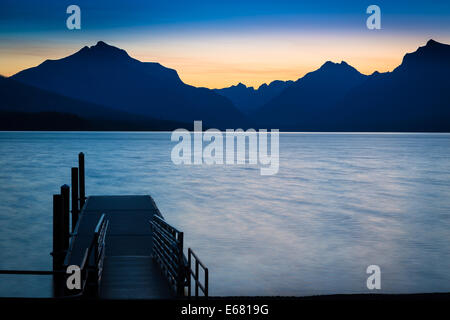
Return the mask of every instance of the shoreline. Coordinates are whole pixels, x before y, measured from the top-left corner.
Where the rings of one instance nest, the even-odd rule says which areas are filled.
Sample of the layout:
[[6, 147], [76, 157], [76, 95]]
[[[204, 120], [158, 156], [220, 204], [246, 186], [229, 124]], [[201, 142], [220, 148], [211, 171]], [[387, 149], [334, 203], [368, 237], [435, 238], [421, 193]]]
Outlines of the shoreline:
[[0, 302], [40, 302], [44, 303], [49, 302], [59, 302], [82, 301], [99, 302], [126, 301], [131, 302], [166, 301], [187, 301], [214, 301], [218, 302], [223, 301], [272, 301], [354, 301], [421, 301], [425, 300], [438, 301], [450, 301], [450, 292], [436, 292], [432, 293], [407, 293], [401, 294], [369, 293], [347, 294], [314, 295], [312, 296], [211, 296], [206, 299], [190, 300], [186, 297], [184, 298], [162, 299], [140, 299], [142, 300], [132, 299], [117, 300], [111, 299], [89, 299], [67, 298], [41, 298], [19, 297], [0, 297]]

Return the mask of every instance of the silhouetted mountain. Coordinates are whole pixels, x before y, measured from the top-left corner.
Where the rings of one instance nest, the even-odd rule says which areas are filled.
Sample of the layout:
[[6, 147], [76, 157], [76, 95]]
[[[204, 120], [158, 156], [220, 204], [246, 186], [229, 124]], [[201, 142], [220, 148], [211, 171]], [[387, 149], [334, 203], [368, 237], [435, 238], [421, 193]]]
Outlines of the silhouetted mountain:
[[[9, 78], [0, 77], [0, 112], [2, 112], [2, 130], [31, 130], [34, 128], [45, 128], [41, 130], [56, 130], [56, 128], [64, 128], [63, 123], [68, 125], [65, 130], [72, 130], [74, 126], [79, 130], [114, 130], [171, 130], [182, 127], [185, 128], [192, 128], [192, 123], [184, 123], [154, 119], [149, 117], [136, 115], [67, 97], [24, 84]], [[61, 121], [61, 125], [52, 124], [51, 119]], [[29, 117], [36, 116], [36, 123], [32, 124]], [[22, 115], [23, 121], [19, 120]], [[40, 120], [44, 123], [39, 124]]]
[[361, 85], [350, 92], [336, 107], [336, 116], [335, 125], [337, 130], [342, 130], [371, 131], [450, 131], [450, 45], [442, 44], [430, 39], [427, 44], [416, 51], [405, 55], [401, 64], [393, 72], [382, 74], [375, 74], [371, 76]]
[[283, 81], [277, 80], [270, 83], [269, 85], [265, 84], [261, 85], [256, 91], [253, 87], [248, 87], [241, 83], [235, 86], [219, 89], [214, 89], [215, 92], [230, 99], [237, 108], [242, 112], [248, 114], [254, 111], [268, 102], [293, 83], [293, 81]]
[[141, 62], [132, 58], [124, 50], [108, 45], [100, 40], [95, 46], [83, 48], [75, 54], [59, 60], [47, 60], [40, 65], [20, 72], [11, 77], [15, 80], [72, 98], [125, 111], [131, 113], [149, 116], [156, 118], [189, 122], [196, 120], [203, 120], [206, 125], [211, 124], [219, 127], [226, 126], [238, 126], [244, 124], [245, 118], [233, 105], [228, 99], [217, 94], [210, 89], [193, 87], [183, 83], [175, 70], [166, 68], [157, 63]]
[[394, 70], [394, 72], [406, 71], [406, 70], [418, 72], [436, 72], [441, 73], [441, 70], [443, 67], [448, 68], [450, 67], [450, 61], [449, 57], [450, 53], [450, 45], [444, 44], [430, 39], [425, 46], [418, 48], [415, 52], [411, 53], [407, 53], [404, 57], [401, 65]]
[[288, 87], [268, 103], [255, 112], [257, 120], [264, 125], [268, 125], [282, 128], [286, 127], [309, 126], [319, 124], [323, 121], [326, 113], [335, 103], [341, 99], [353, 88], [365, 81], [366, 77], [345, 62], [335, 63], [328, 61], [317, 70], [307, 74]]
[[[64, 118], [69, 122], [81, 124], [85, 120], [98, 126], [102, 120], [110, 129], [114, 127], [157, 128], [171, 130], [172, 126], [191, 127], [192, 120], [205, 120], [205, 127], [229, 128], [246, 125], [246, 117], [234, 107], [230, 99], [242, 110], [248, 111], [261, 127], [285, 130], [316, 131], [450, 131], [450, 46], [431, 40], [417, 51], [405, 55], [401, 65], [391, 72], [383, 73], [374, 72], [371, 76], [363, 75], [345, 62], [337, 63], [327, 62], [317, 70], [306, 75], [293, 83], [276, 81], [255, 90], [242, 84], [228, 88], [212, 90], [192, 87], [183, 83], [175, 71], [164, 67], [157, 63], [144, 63], [130, 57], [125, 51], [100, 42], [91, 47], [85, 47], [71, 56], [55, 61], [48, 60], [36, 67], [22, 71], [11, 78], [0, 77], [0, 110], [39, 113], [51, 111], [71, 114], [80, 118]], [[188, 125], [178, 122], [157, 120], [150, 117], [186, 121]]]
[[406, 54], [401, 65], [392, 72], [384, 73], [376, 72], [369, 76], [364, 76], [344, 62], [340, 64], [326, 63], [318, 70], [307, 75], [285, 90], [277, 97], [258, 110], [255, 115], [262, 127], [269, 126], [287, 130], [312, 131], [450, 131], [450, 67], [450, 46], [431, 40], [425, 46], [412, 53]]
[[50, 131], [72, 131], [95, 130], [90, 124], [88, 120], [82, 118], [76, 115], [66, 113], [48, 112], [28, 113], [30, 112], [16, 112], [0, 111], [0, 130], [7, 131], [43, 131], [41, 130]]

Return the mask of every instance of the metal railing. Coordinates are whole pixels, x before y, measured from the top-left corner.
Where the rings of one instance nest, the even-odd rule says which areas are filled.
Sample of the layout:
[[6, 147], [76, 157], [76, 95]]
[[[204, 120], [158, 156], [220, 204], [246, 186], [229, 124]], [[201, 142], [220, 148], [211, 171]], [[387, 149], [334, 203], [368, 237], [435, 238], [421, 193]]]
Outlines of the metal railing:
[[164, 219], [157, 215], [153, 215], [153, 219], [150, 222], [152, 227], [153, 241], [153, 257], [159, 264], [162, 270], [166, 275], [172, 288], [178, 296], [184, 295], [184, 289], [186, 276], [185, 267], [185, 258], [183, 254], [183, 232], [178, 231], [177, 229], [169, 225]]
[[[84, 295], [91, 295], [96, 296], [98, 295], [98, 291], [102, 276], [105, 253], [106, 246], [105, 245], [105, 240], [109, 224], [109, 220], [107, 220], [105, 214], [102, 214], [98, 222], [94, 231], [94, 236], [90, 245], [86, 250], [80, 267], [82, 278], [82, 284], [80, 292], [76, 294], [77, 296]], [[90, 263], [92, 254], [93, 255], [92, 260], [93, 264]]]
[[[188, 248], [188, 256], [187, 269], [188, 273], [187, 277], [188, 289], [188, 297], [192, 297], [192, 286], [191, 279], [194, 278], [195, 293], [195, 297], [199, 297], [199, 290], [200, 288], [206, 298], [208, 297], [209, 277], [209, 271], [207, 267], [203, 264], [191, 248]], [[199, 269], [200, 265], [202, 267], [204, 276], [204, 282], [202, 285], [200, 281], [200, 276]], [[195, 260], [195, 273], [192, 269], [192, 256]]]
[[70, 297], [98, 296], [99, 285], [100, 285], [102, 275], [105, 252], [105, 240], [110, 221], [105, 219], [105, 214], [102, 214], [96, 225], [93, 238], [89, 246], [85, 249], [82, 261], [80, 265], [81, 281], [81, 288], [78, 290], [72, 290], [64, 289], [64, 294]]
[[[150, 222], [152, 227], [153, 247], [153, 257], [158, 263], [165, 274], [172, 288], [178, 296], [185, 296], [185, 286], [189, 287], [187, 293], [188, 297], [192, 297], [191, 283], [194, 278], [195, 293], [195, 297], [199, 297], [199, 289], [203, 292], [204, 296], [208, 298], [208, 285], [209, 271], [190, 248], [188, 248], [188, 260], [183, 253], [183, 233], [170, 225], [161, 217], [155, 214]], [[205, 278], [203, 284], [199, 281], [199, 268], [202, 267]], [[195, 260], [195, 271], [192, 270], [192, 260]]]
[[[105, 218], [105, 214], [102, 214], [98, 222], [94, 231], [94, 236], [89, 247], [85, 249], [81, 265], [80, 264], [81, 284], [81, 288], [75, 291], [61, 288], [65, 295], [71, 297], [79, 297], [87, 295], [92, 295], [96, 296], [98, 294], [98, 290], [102, 275], [105, 252], [105, 240], [110, 221]], [[66, 267], [65, 269], [49, 271], [43, 270], [0, 270], [0, 274], [34, 275], [51, 275], [60, 277], [60, 285], [65, 286]], [[92, 255], [93, 264], [90, 263], [90, 259]]]
[[[102, 214], [96, 226], [91, 244], [85, 249], [82, 261], [80, 265], [81, 281], [81, 289], [76, 291], [66, 289], [67, 266], [64, 262], [69, 254], [69, 244], [70, 238], [76, 236], [75, 229], [78, 222], [79, 214], [83, 208], [86, 200], [85, 191], [85, 177], [84, 154], [79, 152], [79, 168], [71, 168], [72, 192], [72, 210], [69, 212], [70, 191], [70, 187], [66, 185], [61, 186], [61, 193], [53, 196], [53, 250], [51, 254], [53, 257], [53, 270], [0, 270], [0, 274], [17, 275], [52, 275], [54, 278], [54, 294], [58, 297], [77, 297], [86, 295], [97, 294], [102, 275], [105, 253], [105, 240], [109, 224], [109, 220]], [[72, 234], [69, 229], [70, 213], [72, 217]]]

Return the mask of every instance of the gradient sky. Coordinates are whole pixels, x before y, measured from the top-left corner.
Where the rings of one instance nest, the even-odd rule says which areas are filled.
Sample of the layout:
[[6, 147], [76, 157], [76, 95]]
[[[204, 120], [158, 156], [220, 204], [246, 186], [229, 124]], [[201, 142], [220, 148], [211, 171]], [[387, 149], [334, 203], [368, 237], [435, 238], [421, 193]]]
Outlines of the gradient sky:
[[[344, 60], [366, 74], [391, 70], [400, 64], [404, 53], [414, 51], [431, 38], [441, 42], [450, 43], [450, 1], [290, 1], [279, 0], [267, 1], [190, 1], [186, 0], [158, 1], [54, 0], [28, 1], [12, 0], [0, 0], [0, 73], [7, 76], [36, 65], [47, 59], [57, 59], [68, 55], [87, 45], [94, 45], [99, 39], [127, 50], [130, 55], [142, 61], [152, 61], [177, 70], [182, 80], [188, 84], [216, 88], [242, 83], [257, 87], [261, 84], [275, 80], [295, 80], [329, 60], [336, 62]], [[77, 4], [81, 7], [82, 23], [81, 30], [67, 30], [66, 25], [66, 7], [71, 4]], [[373, 3], [381, 7], [382, 30], [367, 30], [366, 25], [366, 8]]]

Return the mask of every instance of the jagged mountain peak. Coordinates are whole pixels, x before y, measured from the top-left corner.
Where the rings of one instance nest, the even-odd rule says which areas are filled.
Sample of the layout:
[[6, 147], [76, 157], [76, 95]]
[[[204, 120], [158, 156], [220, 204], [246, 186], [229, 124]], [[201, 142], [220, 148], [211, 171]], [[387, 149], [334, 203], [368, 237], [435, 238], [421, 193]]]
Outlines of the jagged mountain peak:
[[364, 76], [356, 69], [344, 61], [337, 63], [330, 61], [326, 61], [320, 68], [314, 71], [307, 73], [304, 77], [300, 78], [294, 82], [294, 86], [301, 86], [307, 83], [320, 83], [325, 84], [338, 79], [341, 81], [347, 81], [351, 79], [358, 81], [366, 76]]
[[89, 47], [85, 46], [80, 50], [70, 57], [84, 57], [99, 58], [103, 59], [107, 58], [120, 59], [132, 59], [125, 50], [119, 48], [114, 46], [110, 45], [103, 41], [99, 41], [94, 45]]
[[39, 66], [24, 70], [11, 77], [22, 83], [78, 100], [132, 113], [147, 116], [154, 118], [188, 122], [194, 119], [201, 119], [208, 125], [220, 127], [224, 123], [243, 123], [247, 120], [232, 104], [229, 100], [205, 88], [198, 88], [184, 84], [179, 77], [176, 71], [153, 62], [142, 62], [129, 56], [126, 51], [101, 41], [92, 46], [86, 46], [72, 55], [56, 60], [44, 62]]
[[347, 62], [343, 61], [339, 62], [341, 63], [336, 63], [331, 61], [327, 61], [317, 70], [326, 71], [357, 71], [354, 67], [350, 66]]
[[438, 42], [433, 39], [431, 39], [427, 41], [426, 46], [427, 47], [441, 47], [448, 46], [448, 45]]
[[422, 46], [418, 48], [415, 52], [408, 54], [407, 55], [415, 54], [424, 56], [425, 55], [439, 55], [448, 54], [450, 51], [450, 45], [438, 42], [432, 39], [430, 39], [426, 44], [425, 46]]
[[400, 71], [410, 69], [417, 69], [426, 70], [432, 68], [437, 68], [441, 69], [445, 66], [450, 66], [450, 61], [448, 58], [450, 55], [450, 45], [444, 44], [436, 41], [431, 38], [425, 45], [420, 47], [415, 51], [404, 55], [401, 65], [397, 67], [394, 71]]

